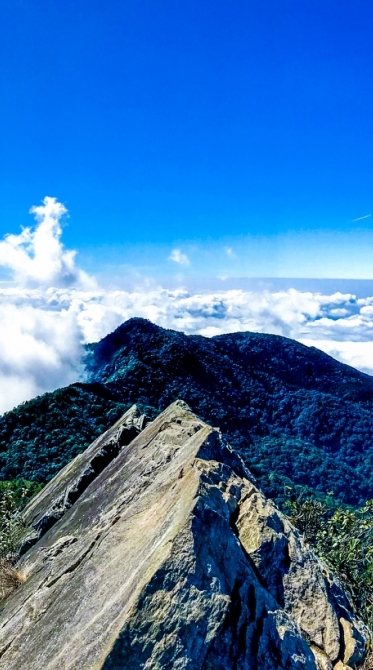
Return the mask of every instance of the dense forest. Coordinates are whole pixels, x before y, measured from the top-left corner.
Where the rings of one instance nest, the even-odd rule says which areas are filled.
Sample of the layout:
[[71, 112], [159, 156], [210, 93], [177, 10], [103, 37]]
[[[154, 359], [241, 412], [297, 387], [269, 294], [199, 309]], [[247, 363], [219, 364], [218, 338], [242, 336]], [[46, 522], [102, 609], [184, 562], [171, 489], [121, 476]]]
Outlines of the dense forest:
[[126, 409], [125, 405], [111, 398], [111, 393], [102, 385], [76, 384], [41, 396], [21, 405], [14, 410], [0, 417], [0, 480], [14, 480], [21, 478], [32, 481], [45, 483], [50, 479], [68, 462], [85, 448], [120, 417]]
[[361, 505], [373, 496], [373, 378], [338, 362], [320, 351], [279, 336], [246, 332], [206, 338], [163, 329], [143, 319], [131, 319], [98, 343], [88, 346], [85, 360], [86, 378], [84, 382], [44, 395], [22, 405], [0, 418], [0, 480], [23, 479], [38, 482], [46, 482], [67, 462], [107, 428], [134, 402], [151, 417], [178, 398], [182, 398], [203, 418], [222, 430], [233, 447], [238, 450], [268, 495], [283, 503], [291, 491], [312, 491], [322, 498], [328, 495], [347, 504]]

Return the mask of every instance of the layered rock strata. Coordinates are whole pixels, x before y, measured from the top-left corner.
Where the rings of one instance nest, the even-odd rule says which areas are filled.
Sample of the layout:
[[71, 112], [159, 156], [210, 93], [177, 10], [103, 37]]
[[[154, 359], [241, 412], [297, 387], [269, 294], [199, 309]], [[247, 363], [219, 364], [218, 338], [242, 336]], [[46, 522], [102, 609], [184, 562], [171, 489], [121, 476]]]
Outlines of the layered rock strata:
[[[304, 543], [290, 523], [260, 491], [237, 455], [227, 446], [219, 430], [204, 423], [179, 400], [144, 428], [135, 408], [64, 470], [34, 499], [24, 513], [28, 528], [19, 567], [27, 579], [3, 604], [0, 616], [0, 670], [228, 670], [339, 670], [360, 663], [369, 642], [369, 632], [355, 616], [342, 589]], [[136, 433], [126, 434], [131, 441], [122, 438], [121, 426], [133, 426], [137, 423]]]

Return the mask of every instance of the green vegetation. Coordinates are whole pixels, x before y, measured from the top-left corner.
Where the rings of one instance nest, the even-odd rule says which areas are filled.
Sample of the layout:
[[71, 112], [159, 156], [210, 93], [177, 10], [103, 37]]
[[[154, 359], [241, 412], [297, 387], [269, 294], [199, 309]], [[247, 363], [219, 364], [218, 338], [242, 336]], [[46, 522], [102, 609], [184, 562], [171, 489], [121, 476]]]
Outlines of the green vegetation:
[[16, 480], [14, 481], [6, 481], [0, 482], [0, 601], [4, 599], [20, 585], [25, 580], [25, 576], [16, 567], [16, 563], [19, 555], [18, 552], [24, 528], [21, 513], [22, 509], [33, 496], [41, 490], [42, 485], [24, 480]]
[[43, 484], [38, 483], [22, 479], [18, 479], [11, 481], [0, 481], [0, 510], [4, 504], [8, 509], [16, 510], [22, 510], [31, 499], [43, 488]]
[[306, 540], [314, 549], [316, 554], [321, 558], [338, 577], [344, 588], [349, 594], [356, 610], [369, 626], [373, 626], [373, 500], [368, 501], [363, 507], [356, 509], [339, 508], [334, 509], [323, 502], [310, 498], [290, 501], [284, 505], [292, 523], [303, 533]]
[[18, 549], [23, 527], [21, 512], [30, 499], [41, 490], [43, 484], [39, 484], [21, 479], [22, 480], [6, 481], [0, 482], [0, 561], [12, 563], [17, 556]]
[[123, 404], [112, 398], [112, 394], [102, 386], [76, 384], [36, 398], [23, 404], [0, 417], [0, 480], [11, 480], [22, 478], [36, 482], [45, 483], [50, 479], [68, 462], [87, 447], [97, 437], [118, 419], [126, 408]]
[[[202, 418], [221, 428], [234, 448], [239, 452], [266, 492], [281, 503], [284, 486], [290, 481], [292, 486], [306, 487], [324, 495], [333, 490], [335, 497], [348, 504], [361, 505], [373, 495], [373, 378], [340, 363], [318, 350], [282, 337], [248, 332], [205, 338], [162, 329], [142, 319], [131, 319], [97, 344], [88, 346], [86, 361], [88, 381], [103, 384], [127, 403], [137, 402], [161, 410], [178, 397], [184, 399]], [[268, 481], [269, 473], [274, 473], [275, 477]]]
[[317, 350], [282, 337], [253, 333], [239, 333], [215, 337], [210, 339], [162, 329], [142, 319], [131, 319], [98, 343], [87, 347], [86, 366], [86, 381], [39, 397], [0, 417], [0, 480], [26, 479], [45, 483], [94, 439], [116, 421], [133, 402], [152, 417], [177, 398], [182, 398], [204, 419], [221, 429], [255, 475], [266, 493], [282, 505], [286, 499], [286, 487], [308, 491], [322, 500], [331, 491], [341, 503], [361, 507], [365, 500], [373, 498], [373, 378], [346, 366]]
[[264, 491], [286, 510], [308, 541], [342, 581], [357, 609], [369, 624], [373, 625], [373, 501], [373, 379], [336, 361], [319, 351], [281, 337], [251, 333], [240, 333], [208, 339], [165, 330], [141, 319], [131, 319], [99, 343], [87, 347], [86, 381], [39, 397], [0, 417], [0, 560], [10, 565], [15, 552], [21, 524], [19, 510], [38, 489], [111, 425], [134, 402], [152, 418], [177, 398], [182, 398], [203, 418], [221, 429], [255, 475]]

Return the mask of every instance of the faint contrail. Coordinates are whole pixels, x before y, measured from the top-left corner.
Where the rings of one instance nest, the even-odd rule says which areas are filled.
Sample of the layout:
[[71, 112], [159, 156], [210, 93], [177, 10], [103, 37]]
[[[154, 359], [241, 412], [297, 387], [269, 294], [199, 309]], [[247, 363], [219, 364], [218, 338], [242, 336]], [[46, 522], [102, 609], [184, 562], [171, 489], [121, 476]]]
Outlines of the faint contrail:
[[371, 214], [367, 214], [369, 215], [362, 216], [354, 219], [353, 222], [354, 222], [368, 218], [372, 216]]

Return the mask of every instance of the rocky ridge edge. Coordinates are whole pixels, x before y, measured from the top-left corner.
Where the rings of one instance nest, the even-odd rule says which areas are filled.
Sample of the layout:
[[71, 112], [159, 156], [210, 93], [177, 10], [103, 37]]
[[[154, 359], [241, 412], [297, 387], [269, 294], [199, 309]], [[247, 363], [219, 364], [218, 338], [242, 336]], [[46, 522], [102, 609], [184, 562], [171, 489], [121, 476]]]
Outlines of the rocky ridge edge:
[[[26, 509], [25, 518], [29, 529], [19, 567], [28, 576], [25, 584], [6, 601], [0, 614], [0, 669], [13, 670], [24, 667], [24, 658], [30, 670], [41, 668], [75, 670], [163, 669], [218, 670], [278, 670], [341, 670], [362, 662], [371, 638], [368, 630], [356, 617], [343, 590], [273, 503], [265, 498], [238, 456], [226, 444], [220, 432], [202, 421], [181, 401], [175, 402], [127, 444], [115, 438], [121, 426], [131, 425], [140, 417], [133, 407], [116, 425], [57, 475]], [[99, 461], [103, 466], [89, 482], [87, 475]]]

